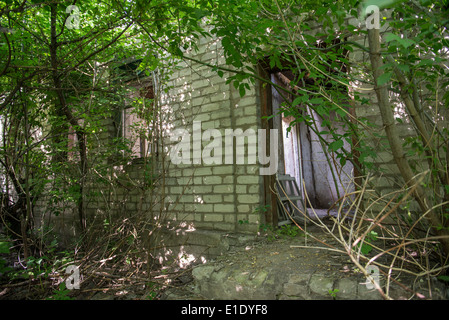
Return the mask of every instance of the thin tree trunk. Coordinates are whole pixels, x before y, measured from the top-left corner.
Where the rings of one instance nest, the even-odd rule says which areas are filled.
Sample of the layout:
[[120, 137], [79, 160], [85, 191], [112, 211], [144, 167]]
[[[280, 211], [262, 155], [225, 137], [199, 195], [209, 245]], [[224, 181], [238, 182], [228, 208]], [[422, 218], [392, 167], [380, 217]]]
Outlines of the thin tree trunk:
[[[25, 260], [29, 259], [28, 258], [29, 248], [28, 246], [27, 235], [28, 230], [32, 227], [33, 216], [32, 213], [32, 206], [30, 184], [29, 185], [30, 175], [29, 168], [30, 170], [29, 154], [29, 149], [25, 154], [25, 190], [26, 208], [26, 212], [24, 216], [24, 220], [22, 223], [22, 234], [24, 246], [24, 252]], [[29, 130], [28, 113], [28, 109], [26, 105], [24, 105], [24, 125], [25, 145], [28, 150], [29, 144]]]
[[78, 122], [74, 117], [71, 111], [67, 106], [63, 90], [60, 90], [62, 87], [60, 76], [58, 70], [57, 49], [58, 47], [56, 30], [57, 16], [57, 3], [50, 4], [51, 10], [51, 32], [50, 55], [51, 66], [52, 68], [53, 82], [59, 102], [59, 111], [62, 111], [67, 120], [74, 129], [78, 139], [80, 159], [80, 181], [79, 179], [80, 197], [78, 200], [78, 213], [82, 232], [86, 229], [86, 220], [84, 210], [84, 184], [87, 172], [87, 151], [85, 134]]
[[380, 86], [376, 83], [383, 72], [383, 63], [381, 55], [380, 36], [379, 29], [369, 29], [368, 36], [370, 51], [370, 57], [375, 86], [375, 91], [377, 96], [380, 113], [393, 156], [396, 164], [405, 182], [408, 187], [415, 186], [414, 198], [418, 203], [423, 214], [427, 213], [426, 218], [430, 225], [438, 236], [441, 236], [440, 241], [444, 253], [447, 257], [449, 254], [449, 233], [445, 228], [440, 229], [435, 227], [441, 226], [442, 222], [440, 217], [426, 201], [426, 195], [424, 190], [416, 180], [412, 170], [405, 156], [399, 133], [395, 125], [395, 121], [392, 107], [389, 98], [388, 88], [386, 84]]
[[[400, 93], [407, 110], [413, 121], [416, 127], [416, 130], [422, 140], [424, 149], [429, 159], [430, 166], [436, 166], [437, 173], [440, 180], [440, 183], [445, 184], [445, 177], [444, 170], [439, 161], [432, 161], [433, 158], [438, 156], [432, 151], [431, 139], [431, 135], [429, 135], [428, 131], [424, 122], [420, 115], [419, 111], [416, 107], [414, 102], [407, 91], [410, 84], [408, 82], [405, 76], [397, 66], [393, 58], [389, 55], [387, 59], [389, 63], [393, 64], [393, 70], [399, 83], [400, 87]], [[413, 88], [414, 93], [416, 92], [416, 88]], [[414, 101], [418, 102], [417, 97]]]

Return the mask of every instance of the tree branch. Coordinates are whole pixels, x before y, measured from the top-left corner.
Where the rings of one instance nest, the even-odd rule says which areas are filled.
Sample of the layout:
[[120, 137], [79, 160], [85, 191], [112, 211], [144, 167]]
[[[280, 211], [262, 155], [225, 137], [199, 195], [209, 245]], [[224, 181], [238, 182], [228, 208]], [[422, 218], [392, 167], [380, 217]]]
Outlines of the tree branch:
[[368, 37], [370, 49], [370, 57], [375, 86], [375, 91], [377, 96], [380, 113], [385, 129], [386, 134], [391, 148], [394, 160], [405, 182], [408, 187], [415, 187], [414, 197], [421, 209], [423, 214], [428, 213], [426, 217], [432, 229], [441, 237], [440, 241], [444, 253], [447, 257], [449, 254], [449, 230], [437, 228], [442, 225], [440, 218], [433, 208], [429, 207], [426, 201], [426, 195], [421, 185], [416, 180], [412, 170], [405, 156], [400, 135], [395, 124], [393, 111], [389, 100], [389, 96], [387, 84], [378, 85], [378, 79], [383, 73], [383, 61], [382, 61], [379, 29], [368, 29]]

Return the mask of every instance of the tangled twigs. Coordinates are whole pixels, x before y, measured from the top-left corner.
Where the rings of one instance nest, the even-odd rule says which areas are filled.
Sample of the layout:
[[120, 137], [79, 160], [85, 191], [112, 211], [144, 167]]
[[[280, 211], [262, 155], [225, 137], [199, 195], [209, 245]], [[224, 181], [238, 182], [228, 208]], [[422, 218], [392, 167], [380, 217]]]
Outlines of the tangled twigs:
[[[430, 227], [424, 225], [426, 212], [410, 224], [400, 213], [400, 206], [414, 193], [414, 187], [407, 188], [387, 195], [376, 197], [373, 191], [367, 188], [369, 178], [359, 191], [346, 194], [341, 200], [337, 216], [330, 219], [333, 223], [332, 229], [322, 219], [313, 219], [304, 212], [305, 221], [313, 223], [324, 232], [332, 236], [336, 243], [329, 244], [307, 231], [292, 219], [294, 224], [320, 245], [290, 246], [294, 248], [311, 248], [343, 253], [348, 256], [354, 265], [377, 290], [384, 299], [393, 299], [391, 285], [395, 284], [401, 288], [413, 298], [426, 299], [432, 296], [432, 284], [430, 279], [446, 272], [449, 268], [446, 259], [438, 259], [439, 255], [438, 246], [442, 236], [433, 234]], [[373, 213], [370, 206], [363, 208], [359, 205], [365, 198], [374, 199], [371, 203], [384, 203], [384, 208]], [[377, 283], [368, 270], [370, 266], [375, 266], [382, 277], [382, 282]], [[415, 281], [411, 284], [400, 281], [405, 277], [414, 277]], [[416, 283], [422, 284], [427, 282], [428, 288], [415, 287]], [[291, 204], [297, 211], [302, 212], [292, 200]], [[343, 207], [343, 202], [350, 202], [349, 206]], [[308, 201], [307, 192], [304, 192], [306, 202]], [[288, 209], [284, 208], [288, 214]]]

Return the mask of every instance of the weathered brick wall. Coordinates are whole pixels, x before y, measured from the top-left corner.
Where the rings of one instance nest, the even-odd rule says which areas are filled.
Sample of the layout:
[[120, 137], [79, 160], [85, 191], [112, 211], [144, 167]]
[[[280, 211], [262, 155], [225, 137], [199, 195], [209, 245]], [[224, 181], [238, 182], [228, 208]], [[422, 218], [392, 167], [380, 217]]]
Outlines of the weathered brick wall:
[[[161, 119], [164, 123], [163, 142], [158, 144], [160, 149], [156, 162], [158, 179], [155, 185], [157, 189], [142, 188], [144, 164], [138, 162], [130, 163], [126, 166], [116, 166], [112, 160], [109, 165], [107, 159], [103, 159], [105, 167], [110, 167], [102, 175], [106, 180], [96, 184], [99, 174], [91, 172], [85, 199], [85, 207], [87, 218], [91, 221], [95, 218], [100, 225], [107, 223], [113, 217], [126, 217], [142, 215], [155, 222], [166, 231], [164, 239], [157, 240], [168, 246], [181, 243], [196, 246], [198, 252], [209, 251], [217, 254], [243, 239], [238, 234], [256, 235], [263, 218], [256, 210], [262, 203], [262, 178], [259, 174], [258, 164], [239, 164], [235, 162], [236, 142], [234, 138], [234, 161], [225, 164], [225, 157], [230, 150], [225, 149], [225, 129], [252, 129], [257, 134], [261, 119], [257, 89], [248, 90], [243, 98], [231, 83], [226, 84], [226, 73], [222, 78], [208, 66], [186, 60], [180, 63], [171, 76], [171, 81], [162, 85], [170, 89], [160, 97]], [[171, 134], [177, 129], [186, 129], [191, 135], [191, 140], [193, 144], [193, 122], [201, 123], [201, 133], [208, 129], [217, 129], [222, 135], [222, 164], [206, 164], [192, 147], [191, 161], [201, 160], [196, 164], [173, 164], [169, 156], [170, 150], [178, 142], [170, 140]], [[35, 211], [42, 224], [53, 225], [56, 230], [68, 229], [69, 238], [78, 234], [79, 222], [75, 208], [64, 203], [59, 204], [67, 211], [58, 216], [51, 215], [47, 202], [48, 198], [42, 198]], [[202, 39], [199, 43], [199, 52], [192, 52], [192, 57], [204, 63], [225, 65], [219, 41]], [[101, 154], [107, 144], [111, 143], [115, 131], [111, 119], [106, 119], [103, 130], [97, 134], [98, 147], [90, 151], [91, 160], [96, 159], [95, 154]], [[202, 142], [201, 151], [213, 138]], [[249, 156], [247, 145], [245, 141], [245, 155]], [[230, 234], [238, 235], [232, 242]]]
[[[167, 151], [179, 142], [170, 140], [170, 135], [177, 129], [184, 129], [189, 132], [192, 145], [190, 157], [192, 164], [173, 164], [168, 156], [165, 160], [167, 171], [165, 181], [166, 207], [172, 220], [171, 225], [182, 226], [186, 229], [195, 229], [198, 233], [202, 230], [213, 230], [219, 234], [238, 233], [255, 235], [263, 218], [255, 210], [262, 203], [261, 190], [262, 178], [259, 174], [258, 164], [249, 164], [225, 163], [225, 156], [229, 150], [225, 149], [225, 129], [252, 129], [257, 133], [261, 119], [257, 92], [254, 88], [242, 98], [232, 83], [226, 84], [226, 74], [221, 78], [210, 67], [187, 60], [179, 64], [179, 70], [174, 72], [171, 82], [167, 84], [170, 88], [169, 92], [162, 97], [162, 108], [172, 112], [172, 121], [168, 121], [172, 127], [165, 132], [164, 143]], [[222, 135], [222, 164], [207, 164], [199, 155], [198, 150], [193, 150], [194, 136], [193, 127], [195, 122], [198, 127], [200, 121], [202, 134], [208, 129], [217, 129]], [[199, 43], [199, 51], [188, 55], [204, 63], [225, 65], [219, 41], [201, 39]], [[200, 152], [214, 139], [212, 138], [202, 142]], [[244, 153], [248, 155], [247, 144]], [[236, 141], [234, 140], [234, 156]], [[200, 163], [193, 164], [196, 160]]]
[[[96, 217], [100, 222], [111, 215], [122, 217], [137, 215], [145, 216], [164, 230], [163, 235], [154, 240], [167, 247], [175, 244], [181, 247], [181, 251], [209, 255], [219, 254], [231, 246], [256, 235], [260, 225], [265, 222], [263, 212], [255, 210], [265, 203], [263, 177], [259, 173], [259, 163], [251, 164], [225, 163], [226, 152], [224, 134], [226, 129], [253, 129], [256, 133], [261, 126], [261, 99], [257, 84], [242, 97], [232, 83], [226, 84], [227, 72], [222, 78], [208, 66], [188, 60], [179, 63], [169, 82], [162, 85], [170, 90], [161, 93], [160, 99], [164, 129], [157, 162], [157, 171], [162, 178], [158, 180], [155, 189], [141, 187], [143, 164], [136, 163], [117, 168], [111, 165], [109, 177], [117, 176], [121, 184], [113, 184], [88, 196], [86, 200], [86, 207], [89, 217]], [[374, 160], [371, 183], [379, 195], [387, 194], [403, 184], [386, 142], [373, 87], [365, 83], [355, 83], [369, 102], [363, 105], [354, 103], [356, 118], [365, 118], [377, 126], [370, 129], [370, 133], [362, 137], [377, 155]], [[190, 135], [191, 148], [190, 161], [201, 160], [199, 150], [193, 150], [194, 122], [201, 122], [201, 133], [208, 129], [217, 129], [222, 135], [222, 164], [193, 163], [187, 164], [174, 164], [169, 157], [170, 149], [179, 142], [171, 140], [171, 135], [178, 129], [185, 129]], [[225, 65], [220, 40], [200, 39], [198, 52], [190, 52], [186, 55], [204, 63]], [[369, 61], [368, 53], [356, 47], [348, 59], [355, 62], [350, 71], [361, 79], [370, 79], [365, 70], [356, 66]], [[77, 217], [66, 215], [52, 219], [60, 224], [77, 224]], [[109, 141], [112, 127], [109, 123], [99, 141]], [[366, 35], [361, 35], [351, 39], [367, 47]], [[410, 133], [410, 127], [405, 122], [399, 129], [404, 136]], [[200, 152], [210, 141], [202, 141]], [[381, 209], [383, 202], [371, 207]], [[46, 210], [41, 204], [40, 212], [45, 214]], [[95, 191], [96, 186], [93, 182], [91, 191]], [[361, 133], [368, 133], [362, 126]], [[347, 23], [358, 24], [357, 20]], [[245, 155], [249, 151], [246, 144]]]

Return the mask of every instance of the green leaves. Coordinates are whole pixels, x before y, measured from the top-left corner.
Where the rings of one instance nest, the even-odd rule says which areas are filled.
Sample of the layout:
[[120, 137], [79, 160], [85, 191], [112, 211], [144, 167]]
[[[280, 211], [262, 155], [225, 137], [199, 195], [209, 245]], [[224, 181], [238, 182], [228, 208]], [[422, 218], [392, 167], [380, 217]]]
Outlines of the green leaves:
[[371, 244], [372, 242], [377, 240], [378, 236], [377, 232], [371, 231], [366, 236], [363, 242], [363, 243], [357, 245], [358, 248], [363, 255], [368, 255], [373, 249], [372, 245]]
[[329, 144], [329, 150], [330, 152], [334, 152], [339, 150], [343, 147], [344, 143], [344, 141], [342, 140], [338, 140], [336, 141], [335, 141]]
[[61, 282], [59, 285], [58, 289], [54, 290], [53, 292], [53, 296], [52, 296], [46, 299], [49, 300], [73, 300], [76, 299], [69, 296], [70, 292], [72, 291], [66, 288], [66, 284], [65, 282]]
[[11, 243], [10, 242], [6, 242], [2, 241], [0, 243], [0, 254], [8, 254], [10, 252], [9, 249], [11, 247]]
[[292, 103], [291, 106], [294, 107], [303, 103], [307, 102], [309, 100], [309, 96], [306, 94], [302, 95], [301, 95], [295, 98]]
[[404, 38], [392, 33], [389, 33], [385, 34], [385, 42], [395, 42], [401, 46], [405, 49], [409, 48], [411, 46], [417, 44], [412, 39]]
[[244, 96], [246, 92], [245, 88], [245, 84], [240, 84], [239, 87], [239, 93], [240, 97], [243, 97]]
[[382, 86], [389, 82], [391, 78], [392, 74], [392, 72], [386, 72], [379, 76], [377, 80], [377, 84], [378, 86]]

